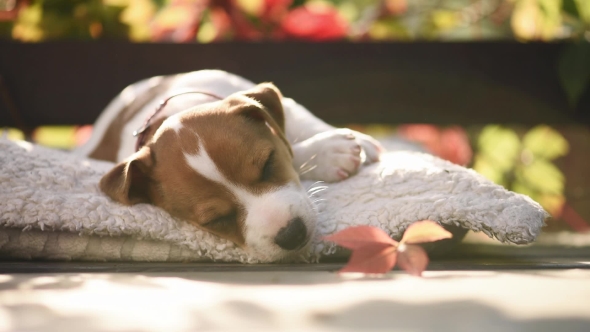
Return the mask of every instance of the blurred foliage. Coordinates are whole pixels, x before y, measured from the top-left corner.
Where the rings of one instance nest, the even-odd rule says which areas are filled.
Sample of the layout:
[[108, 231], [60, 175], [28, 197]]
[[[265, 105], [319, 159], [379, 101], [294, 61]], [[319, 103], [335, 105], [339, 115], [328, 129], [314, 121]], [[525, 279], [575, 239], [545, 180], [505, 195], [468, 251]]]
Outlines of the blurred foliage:
[[568, 40], [576, 43], [566, 49], [558, 65], [558, 73], [565, 93], [573, 109], [587, 89], [590, 83], [590, 0], [0, 0], [0, 37], [27, 42], [35, 42], [60, 39], [81, 40], [126, 40], [136, 42], [196, 42], [203, 43], [229, 41], [292, 40], [322, 41], [337, 40], [364, 41], [402, 41], [425, 40], [449, 41], [458, 40], [494, 40], [543, 41]]
[[76, 146], [76, 141], [75, 137], [76, 127], [72, 126], [43, 126], [37, 128], [34, 132], [32, 137], [34, 141], [40, 144], [51, 147], [65, 149], [69, 149]]
[[419, 143], [429, 152], [441, 158], [452, 162], [459, 165], [466, 166], [471, 162], [473, 154], [468, 136], [464, 129], [458, 126], [453, 126], [445, 128], [441, 128], [437, 126], [428, 124], [409, 124], [400, 126], [397, 131], [400, 136], [405, 139], [414, 142]]
[[0, 33], [5, 37], [31, 42], [56, 39], [117, 39], [146, 42], [151, 41], [204, 42], [237, 40], [288, 39], [323, 40], [345, 39], [356, 40], [450, 40], [517, 39], [522, 41], [571, 39], [575, 40], [590, 39], [590, 1], [586, 0], [0, 0]]
[[[567, 45], [559, 59], [558, 66], [558, 71], [560, 82], [566, 93], [570, 105], [574, 108], [577, 106], [579, 100], [587, 89], [590, 82], [590, 43], [586, 42], [581, 42], [576, 44]], [[590, 0], [588, 0], [587, 4], [590, 4]]]
[[0, 137], [5, 137], [12, 140], [24, 140], [25, 136], [22, 131], [19, 130], [14, 128], [3, 128], [5, 129], [0, 129]]
[[492, 181], [509, 189], [529, 196], [540, 204], [551, 214], [556, 217], [560, 216], [565, 200], [564, 192], [565, 178], [562, 172], [553, 164], [553, 160], [567, 154], [569, 150], [569, 145], [567, 141], [560, 133], [546, 125], [542, 125], [532, 128], [521, 137], [512, 129], [496, 125], [489, 125], [484, 128], [477, 139], [477, 151], [473, 168], [478, 172]]

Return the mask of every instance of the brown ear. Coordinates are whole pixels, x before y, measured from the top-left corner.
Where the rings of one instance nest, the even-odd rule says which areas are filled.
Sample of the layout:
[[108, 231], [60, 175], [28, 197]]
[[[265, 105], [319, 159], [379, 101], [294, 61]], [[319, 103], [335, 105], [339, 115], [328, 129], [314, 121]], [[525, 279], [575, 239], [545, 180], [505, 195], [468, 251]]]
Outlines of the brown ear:
[[102, 191], [112, 199], [120, 203], [127, 205], [132, 205], [140, 203], [150, 203], [150, 184], [151, 180], [149, 176], [153, 163], [151, 156], [151, 149], [148, 147], [143, 147], [142, 149], [131, 156], [131, 157], [117, 165], [100, 180], [99, 186]]
[[244, 116], [255, 121], [266, 123], [273, 133], [281, 139], [288, 148], [291, 155], [293, 154], [291, 147], [285, 135], [285, 122], [283, 109], [281, 101], [282, 97], [279, 90], [271, 83], [262, 83], [249, 90], [235, 94], [229, 97], [230, 112]]
[[264, 106], [266, 110], [272, 117], [283, 133], [285, 129], [285, 120], [283, 107], [281, 101], [282, 95], [278, 88], [273, 83], [261, 83], [250, 89], [241, 93], [248, 97], [257, 101]]

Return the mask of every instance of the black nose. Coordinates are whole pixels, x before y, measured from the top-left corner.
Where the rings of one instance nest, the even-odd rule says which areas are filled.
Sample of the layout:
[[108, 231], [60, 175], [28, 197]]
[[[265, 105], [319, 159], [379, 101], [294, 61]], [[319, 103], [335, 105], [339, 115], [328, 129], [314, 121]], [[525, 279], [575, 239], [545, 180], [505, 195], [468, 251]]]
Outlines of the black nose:
[[302, 245], [306, 238], [307, 231], [306, 227], [301, 218], [296, 218], [291, 220], [287, 226], [280, 229], [275, 239], [275, 243], [280, 247], [286, 250], [293, 250], [297, 248]]

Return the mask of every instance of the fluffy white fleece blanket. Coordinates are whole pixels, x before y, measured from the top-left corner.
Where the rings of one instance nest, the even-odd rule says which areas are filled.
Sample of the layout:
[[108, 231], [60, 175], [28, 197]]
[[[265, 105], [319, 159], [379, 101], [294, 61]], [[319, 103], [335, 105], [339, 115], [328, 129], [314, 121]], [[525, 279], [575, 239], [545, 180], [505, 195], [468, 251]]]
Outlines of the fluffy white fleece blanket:
[[[150, 205], [122, 206], [112, 201], [100, 192], [97, 185], [100, 178], [114, 164], [82, 158], [65, 152], [45, 148], [27, 143], [0, 139], [0, 257], [50, 259], [159, 261], [188, 261], [211, 260], [219, 261], [260, 262], [259, 257], [252, 257], [231, 243], [204, 232], [187, 223], [173, 218], [163, 211]], [[434, 220], [442, 224], [455, 225], [484, 233], [501, 241], [522, 244], [532, 242], [539, 233], [547, 215], [541, 206], [526, 196], [508, 191], [492, 183], [473, 171], [426, 154], [415, 152], [390, 152], [383, 156], [382, 161], [362, 169], [359, 174], [343, 182], [330, 184], [328, 189], [318, 195], [324, 200], [320, 206], [317, 230], [309, 249], [301, 254], [300, 261], [314, 262], [324, 255], [333, 255], [336, 251], [334, 244], [321, 241], [321, 237], [354, 225], [370, 225], [382, 228], [395, 238], [399, 238], [410, 223], [425, 219]]]

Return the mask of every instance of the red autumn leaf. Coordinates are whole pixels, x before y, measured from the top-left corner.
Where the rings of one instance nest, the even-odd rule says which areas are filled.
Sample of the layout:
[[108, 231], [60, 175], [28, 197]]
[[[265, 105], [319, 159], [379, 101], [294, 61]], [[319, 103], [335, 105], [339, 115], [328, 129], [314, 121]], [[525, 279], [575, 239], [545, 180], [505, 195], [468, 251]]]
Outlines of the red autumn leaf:
[[389, 235], [379, 228], [370, 226], [356, 226], [354, 227], [350, 227], [343, 230], [332, 235], [324, 237], [325, 240], [334, 242], [339, 245], [353, 250], [362, 248], [362, 247], [370, 245], [383, 245], [397, 247], [398, 242], [390, 238]]
[[342, 39], [347, 35], [348, 27], [348, 23], [338, 12], [333, 6], [321, 4], [306, 4], [306, 5], [296, 8], [286, 14], [281, 25], [282, 30], [287, 38], [317, 41], [322, 41]]
[[383, 274], [388, 272], [395, 266], [396, 260], [396, 247], [388, 244], [378, 243], [370, 244], [354, 250], [346, 266], [339, 271], [342, 272], [356, 272], [378, 274]]
[[400, 243], [405, 244], [412, 244], [437, 241], [444, 239], [451, 238], [452, 234], [435, 222], [430, 220], [426, 220], [422, 221], [419, 221], [412, 224], [407, 228], [404, 234]]
[[397, 263], [399, 266], [410, 274], [416, 276], [421, 276], [422, 272], [426, 269], [429, 261], [426, 251], [421, 247], [417, 245], [405, 244], [400, 244], [397, 251]]

